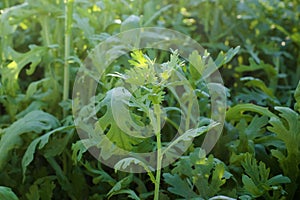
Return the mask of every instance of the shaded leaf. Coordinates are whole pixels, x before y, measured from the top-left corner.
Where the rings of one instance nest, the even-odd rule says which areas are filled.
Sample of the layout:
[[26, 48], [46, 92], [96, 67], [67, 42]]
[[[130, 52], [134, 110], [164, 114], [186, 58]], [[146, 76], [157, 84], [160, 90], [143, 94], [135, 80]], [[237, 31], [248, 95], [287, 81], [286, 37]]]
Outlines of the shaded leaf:
[[[33, 141], [31, 143], [28, 147], [22, 159], [23, 178], [23, 182], [25, 179], [25, 175], [27, 166], [32, 162], [37, 145], [39, 149], [42, 149], [48, 142], [50, 136], [57, 132], [63, 131], [74, 128], [74, 126], [68, 126], [66, 127], [60, 127], [45, 134], [37, 138]], [[58, 146], [63, 146], [63, 148], [65, 147], [64, 145], [57, 143], [60, 145]], [[58, 149], [60, 149], [55, 146], [53, 145], [54, 148]]]
[[12, 189], [7, 187], [1, 186], [0, 187], [0, 199], [7, 200], [18, 200], [18, 198], [12, 190]]
[[45, 130], [49, 130], [52, 128], [56, 128], [59, 124], [58, 120], [53, 116], [49, 114], [42, 111], [32, 111], [24, 116], [24, 117], [15, 122], [10, 126], [8, 128], [4, 129], [4, 132], [1, 137], [0, 142], [0, 169], [4, 169], [3, 168], [7, 162], [8, 157], [9, 153], [12, 149], [16, 148], [17, 145], [21, 143], [22, 139], [21, 141], [20, 135], [26, 133], [31, 132], [40, 133]]

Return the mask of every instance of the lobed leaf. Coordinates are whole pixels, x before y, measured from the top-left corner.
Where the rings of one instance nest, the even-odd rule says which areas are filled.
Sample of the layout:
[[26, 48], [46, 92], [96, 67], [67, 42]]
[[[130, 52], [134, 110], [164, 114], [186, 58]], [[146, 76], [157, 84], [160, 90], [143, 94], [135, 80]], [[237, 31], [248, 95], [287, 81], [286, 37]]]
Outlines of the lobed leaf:
[[42, 111], [32, 111], [24, 116], [24, 117], [13, 123], [12, 125], [5, 129], [1, 137], [0, 142], [0, 170], [2, 170], [7, 162], [10, 151], [17, 147], [22, 141], [20, 135], [26, 133], [31, 132], [40, 133], [45, 130], [49, 130], [53, 128], [56, 128], [59, 124], [58, 120], [53, 116], [49, 114]]
[[[75, 127], [73, 126], [63, 126], [65, 127], [60, 127], [49, 132], [37, 138], [33, 141], [31, 143], [28, 147], [22, 159], [23, 180], [24, 182], [25, 180], [25, 175], [27, 167], [32, 161], [37, 147], [37, 145], [39, 149], [41, 149], [48, 143], [50, 136], [57, 132], [65, 131], [69, 129], [73, 129]], [[53, 145], [56, 151], [61, 149]], [[60, 144], [61, 147], [62, 145], [64, 149], [65, 147], [65, 145]]]

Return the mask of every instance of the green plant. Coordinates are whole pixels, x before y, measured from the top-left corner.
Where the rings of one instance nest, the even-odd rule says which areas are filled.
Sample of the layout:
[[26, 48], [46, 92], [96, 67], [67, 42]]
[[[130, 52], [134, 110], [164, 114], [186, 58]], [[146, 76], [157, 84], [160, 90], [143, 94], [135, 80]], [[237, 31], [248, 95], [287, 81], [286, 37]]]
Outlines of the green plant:
[[[50, 0], [37, 1], [31, 0], [5, 0], [0, 3], [0, 199], [93, 199], [151, 199], [155, 198], [166, 199], [186, 198], [205, 199], [296, 199], [299, 195], [299, 150], [300, 74], [299, 31], [300, 5], [297, 0], [251, 1], [211, 0], [180, 0], [176, 2], [168, 0], [145, 0], [141, 1], [121, 0], [112, 1]], [[188, 35], [207, 49], [202, 55], [192, 51], [185, 62], [176, 51], [172, 53], [150, 49], [144, 49], [124, 55], [113, 62], [106, 72], [111, 74], [98, 79], [101, 84], [97, 87], [96, 106], [98, 121], [88, 117], [94, 112], [90, 104], [81, 110], [86, 118], [82, 128], [91, 135], [87, 139], [78, 138], [71, 112], [71, 104], [77, 102], [69, 97], [78, 70], [91, 50], [104, 40], [123, 31], [147, 26], [169, 28]], [[212, 56], [223, 79], [228, 99], [226, 121], [218, 142], [208, 156], [201, 147], [206, 132], [216, 124], [208, 120], [211, 106], [210, 92], [205, 82], [200, 79], [202, 70], [208, 64], [202, 56]], [[90, 155], [87, 148], [91, 149], [96, 145], [103, 147], [101, 156], [107, 159], [120, 152], [112, 147], [116, 146], [133, 153], [115, 162], [116, 172]], [[134, 154], [154, 152], [153, 163]], [[194, 103], [199, 105], [199, 115], [187, 115]], [[134, 174], [129, 172], [133, 166], [147, 173]], [[179, 158], [166, 167], [164, 160]], [[182, 85], [186, 85], [183, 93], [176, 92]], [[193, 142], [187, 149], [183, 148], [192, 138]], [[119, 121], [114, 117], [116, 113], [121, 116]], [[197, 101], [192, 101], [192, 91]], [[162, 162], [154, 157], [164, 158]], [[88, 125], [92, 120], [94, 127]]]

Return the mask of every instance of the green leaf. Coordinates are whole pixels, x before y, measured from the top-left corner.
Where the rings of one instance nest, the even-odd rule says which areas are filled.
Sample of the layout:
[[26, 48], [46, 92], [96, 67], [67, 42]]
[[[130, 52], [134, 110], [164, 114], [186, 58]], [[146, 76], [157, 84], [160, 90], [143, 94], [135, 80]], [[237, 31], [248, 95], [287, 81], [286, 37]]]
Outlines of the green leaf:
[[51, 200], [53, 196], [53, 190], [55, 189], [55, 185], [53, 181], [57, 178], [54, 176], [47, 176], [37, 179], [34, 183], [34, 184], [29, 187], [29, 191], [30, 192], [26, 193], [26, 197], [31, 200]]
[[215, 122], [214, 122], [210, 124], [210, 125], [188, 130], [184, 133], [178, 137], [163, 150], [162, 154], [163, 154], [167, 153], [170, 149], [178, 144], [178, 143], [183, 142], [190, 141], [194, 139], [194, 138], [199, 136], [203, 134], [219, 124]]
[[170, 192], [186, 197], [185, 195], [190, 195], [191, 199], [196, 197], [202, 199], [207, 199], [216, 195], [217, 195], [223, 185], [225, 184], [226, 180], [231, 178], [232, 176], [225, 168], [225, 164], [218, 160], [213, 158], [211, 154], [207, 159], [204, 149], [197, 148], [187, 156], [182, 157], [175, 165], [177, 166], [171, 171], [175, 175], [168, 174], [164, 174], [168, 179], [167, 183], [173, 186], [173, 189], [169, 190]]
[[143, 68], [147, 68], [148, 64], [148, 61], [145, 57], [141, 50], [134, 50], [136, 51], [132, 51], [134, 52], [130, 54], [132, 58], [133, 59], [127, 61], [133, 66]]
[[129, 187], [129, 185], [133, 180], [133, 176], [132, 174], [128, 176], [117, 182], [113, 187], [107, 194], [108, 199], [109, 198], [114, 195], [121, 191], [122, 190]]
[[263, 70], [267, 73], [269, 80], [277, 76], [278, 72], [276, 70], [272, 65], [268, 64], [265, 63], [261, 60], [259, 64], [256, 64], [254, 60], [251, 57], [249, 60], [250, 64], [249, 66], [243, 65], [240, 66], [235, 68], [236, 71], [239, 72], [253, 72], [259, 70]]
[[116, 170], [119, 170], [125, 169], [132, 163], [136, 164], [134, 165], [139, 165], [143, 167], [147, 172], [147, 173], [149, 176], [152, 182], [155, 183], [155, 178], [151, 171], [155, 171], [154, 170], [151, 166], [148, 166], [143, 162], [138, 159], [134, 158], [126, 158], [124, 159], [123, 159], [117, 162], [114, 167], [116, 172]]
[[253, 181], [252, 179], [245, 175], [242, 176], [242, 181], [244, 185], [245, 190], [250, 193], [252, 197], [260, 197], [263, 193], [263, 191], [259, 189]]
[[[198, 80], [202, 74], [206, 66], [205, 63], [205, 59], [203, 60], [201, 55], [199, 55], [199, 53], [197, 51], [193, 51], [189, 56], [189, 62], [195, 67], [192, 67], [190, 68], [191, 72], [191, 76], [196, 80]], [[195, 69], [197, 70], [194, 70]]]
[[113, 186], [115, 185], [117, 181], [113, 178], [106, 172], [100, 168], [101, 169], [94, 169], [89, 162], [87, 162], [83, 164], [88, 171], [94, 174], [98, 175], [100, 175], [94, 178], [93, 179], [93, 183], [95, 184], [99, 184], [101, 181], [102, 183], [105, 182], [109, 184], [109, 185]]
[[7, 187], [1, 186], [0, 187], [0, 199], [7, 200], [18, 200], [18, 198], [12, 190], [12, 189]]
[[77, 191], [74, 191], [71, 183], [70, 182], [70, 181], [55, 159], [51, 157], [46, 158], [46, 159], [50, 165], [53, 169], [56, 175], [56, 177], [61, 187], [71, 199], [77, 199], [75, 198]]
[[289, 178], [284, 176], [280, 174], [281, 175], [277, 175], [269, 179], [267, 182], [268, 185], [276, 185], [286, 183], [290, 183], [291, 181]]
[[[67, 126], [65, 127], [61, 127], [51, 131], [37, 138], [33, 141], [31, 143], [28, 147], [22, 159], [23, 178], [23, 181], [25, 181], [25, 176], [26, 170], [28, 165], [32, 162], [37, 145], [39, 149], [41, 149], [48, 143], [50, 136], [57, 132], [59, 132], [74, 128], [74, 126]], [[60, 143], [58, 143], [61, 149], [61, 145], [64, 149], [65, 147], [65, 145], [63, 145]], [[56, 145], [52, 144], [53, 148], [59, 149]]]
[[77, 143], [72, 144], [72, 159], [75, 163], [76, 164], [81, 160], [82, 156], [89, 148], [94, 146], [97, 145], [97, 141], [89, 139], [82, 139], [76, 142]]
[[[171, 4], [169, 4], [161, 8], [158, 11], [154, 12], [152, 11], [152, 13], [150, 17], [149, 15], [147, 19], [146, 17], [146, 23], [145, 21], [144, 26], [148, 26], [149, 25], [157, 18], [162, 15], [162, 13], [168, 10], [174, 5]], [[154, 6], [155, 7], [155, 3], [154, 5], [150, 2], [147, 2], [145, 5], [145, 9], [143, 10], [147, 13], [148, 10], [152, 10]]]
[[246, 173], [250, 176], [256, 186], [257, 185], [261, 183], [261, 182], [264, 183], [268, 180], [270, 169], [267, 169], [264, 163], [262, 162], [259, 163], [259, 165], [257, 165], [256, 160], [251, 154], [247, 153], [246, 154], [245, 160], [242, 163], [243, 168], [244, 168]]
[[249, 111], [258, 113], [262, 115], [265, 115], [269, 117], [275, 117], [277, 116], [268, 110], [270, 109], [263, 107], [252, 104], [238, 104], [233, 107], [229, 108], [227, 112], [226, 113], [226, 119], [230, 121], [231, 120], [238, 121], [242, 118], [248, 119], [246, 120], [252, 119], [252, 115], [248, 114], [244, 114], [244, 112], [249, 112]]
[[163, 175], [165, 182], [169, 184], [172, 187], [168, 187], [168, 191], [169, 191], [182, 197], [189, 199], [194, 198], [199, 196], [191, 189], [191, 188], [186, 181], [182, 180], [177, 173], [173, 175], [168, 173], [164, 173]]
[[[287, 176], [291, 179], [292, 183], [296, 183], [300, 176], [300, 171], [299, 167], [300, 163], [300, 118], [299, 114], [289, 108], [285, 107], [275, 107], [276, 110], [280, 112], [280, 118], [276, 117], [272, 117], [269, 122], [272, 126], [268, 127], [268, 130], [275, 133], [279, 139], [283, 141], [287, 149], [283, 151], [279, 150], [271, 150], [273, 156], [277, 158], [280, 166], [286, 176]], [[289, 195], [293, 195], [297, 189], [297, 185], [293, 184], [288, 187], [287, 191]]]
[[41, 80], [30, 83], [30, 84], [27, 89], [26, 94], [26, 98], [28, 99], [32, 97], [37, 91], [39, 87], [43, 84], [50, 84], [49, 82], [52, 80], [49, 78], [43, 78], [45, 79], [41, 79]]
[[140, 26], [140, 18], [138, 16], [134, 15], [130, 15], [127, 19], [126, 17], [126, 20], [122, 22], [120, 30], [122, 31], [120, 32], [122, 32], [132, 29], [139, 28]]
[[234, 56], [239, 52], [240, 48], [240, 46], [238, 46], [233, 49], [234, 48], [230, 48], [224, 55], [224, 52], [220, 52], [216, 60], [215, 59], [215, 63], [217, 67], [218, 68], [227, 63], [231, 61]]
[[[271, 197], [269, 193], [270, 190], [276, 190], [280, 189], [282, 195], [285, 192], [280, 185], [281, 184], [290, 182], [290, 179], [281, 175], [278, 175], [269, 179], [270, 172], [270, 168], [266, 168], [266, 166], [261, 160], [257, 165], [257, 161], [252, 155], [246, 152], [244, 161], [242, 161], [242, 165], [245, 170], [246, 175], [242, 175], [242, 183], [243, 181], [245, 191], [254, 198], [260, 197], [264, 197], [265, 198], [270, 199]], [[275, 193], [274, 196], [276, 195]]]
[[[107, 133], [106, 132], [106, 137], [113, 143], [119, 147], [125, 150], [132, 150], [135, 144], [136, 145], [143, 141], [136, 137], [142, 137], [139, 131], [142, 127], [132, 120], [132, 118], [129, 114], [128, 101], [132, 97], [129, 91], [122, 87], [118, 87], [108, 91], [106, 96], [103, 100], [99, 105], [100, 108], [107, 107], [107, 111], [98, 121], [96, 129], [103, 134], [103, 130], [109, 129]], [[106, 149], [110, 151], [112, 149]], [[137, 136], [133, 137], [132, 135]], [[135, 131], [137, 131], [135, 135]]]
[[21, 141], [20, 135], [26, 133], [31, 132], [40, 133], [45, 130], [49, 130], [53, 128], [56, 128], [59, 124], [58, 120], [53, 116], [49, 114], [42, 111], [32, 111], [26, 115], [22, 118], [12, 124], [12, 125], [5, 129], [1, 137], [0, 142], [0, 169], [3, 169], [5, 165], [7, 162], [10, 151], [15, 148], [20, 144], [22, 140]]
[[19, 89], [18, 80], [17, 81], [20, 71], [28, 64], [30, 64], [30, 68], [26, 70], [27, 75], [29, 75], [33, 74], [37, 66], [41, 61], [44, 54], [48, 51], [48, 47], [39, 47], [35, 45], [31, 45], [30, 47], [30, 51], [29, 51], [25, 53], [20, 53], [14, 52], [14, 54], [12, 57], [12, 61], [7, 66], [7, 67], [1, 69], [2, 78], [2, 82], [5, 83], [6, 88], [7, 92], [13, 96], [15, 96], [16, 92]]
[[261, 80], [256, 78], [250, 77], [244, 77], [240, 79], [243, 81], [248, 81], [245, 84], [246, 86], [251, 87], [256, 87], [260, 89], [269, 96], [273, 98], [275, 97], [272, 90], [266, 86], [264, 82]]
[[127, 189], [122, 189], [124, 190], [120, 190], [113, 193], [109, 198], [112, 196], [120, 194], [128, 194], [127, 198], [126, 199], [130, 198], [136, 200], [140, 200], [140, 199], [133, 190]]

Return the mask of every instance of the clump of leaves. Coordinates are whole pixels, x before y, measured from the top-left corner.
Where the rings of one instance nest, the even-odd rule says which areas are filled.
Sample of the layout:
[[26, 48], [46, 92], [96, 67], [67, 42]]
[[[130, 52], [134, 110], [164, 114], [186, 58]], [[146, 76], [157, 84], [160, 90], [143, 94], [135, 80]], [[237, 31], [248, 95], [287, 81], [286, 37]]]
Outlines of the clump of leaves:
[[45, 130], [49, 130], [53, 128], [56, 128], [59, 124], [58, 120], [53, 116], [49, 114], [42, 111], [34, 111], [29, 113], [22, 118], [13, 123], [12, 125], [2, 131], [0, 141], [0, 169], [2, 170], [7, 163], [8, 159], [9, 161], [9, 156], [12, 150], [18, 148], [16, 147], [21, 146], [22, 142], [21, 135], [27, 133], [34, 133], [39, 134], [43, 132]]
[[270, 122], [271, 126], [267, 128], [276, 134], [277, 137], [284, 142], [285, 146], [285, 150], [275, 149], [271, 151], [273, 156], [277, 158], [281, 168], [282, 168], [284, 175], [288, 176], [291, 180], [292, 184], [288, 185], [287, 190], [289, 197], [292, 198], [296, 191], [299, 185], [300, 175], [300, 168], [299, 170], [300, 162], [300, 118], [299, 114], [289, 108], [283, 107], [275, 107], [276, 110], [280, 112], [279, 117], [271, 117]]
[[228, 179], [232, 178], [232, 174], [228, 171], [225, 164], [211, 155], [207, 158], [205, 151], [199, 148], [197, 148], [187, 156], [181, 157], [179, 161], [175, 163], [175, 168], [169, 173], [163, 173], [164, 181], [170, 185], [168, 189], [171, 193], [175, 194], [184, 198], [193, 199], [207, 199], [219, 194], [222, 193], [222, 188]]
[[245, 153], [245, 158], [241, 163], [246, 173], [242, 175], [243, 188], [248, 195], [244, 195], [239, 198], [244, 199], [249, 199], [249, 197], [254, 198], [262, 197], [265, 199], [281, 199], [287, 194], [283, 188], [281, 184], [290, 183], [290, 178], [280, 175], [273, 176], [272, 178], [269, 178], [270, 174], [270, 168], [266, 168], [266, 166], [261, 160], [258, 164], [256, 160], [250, 153]]

